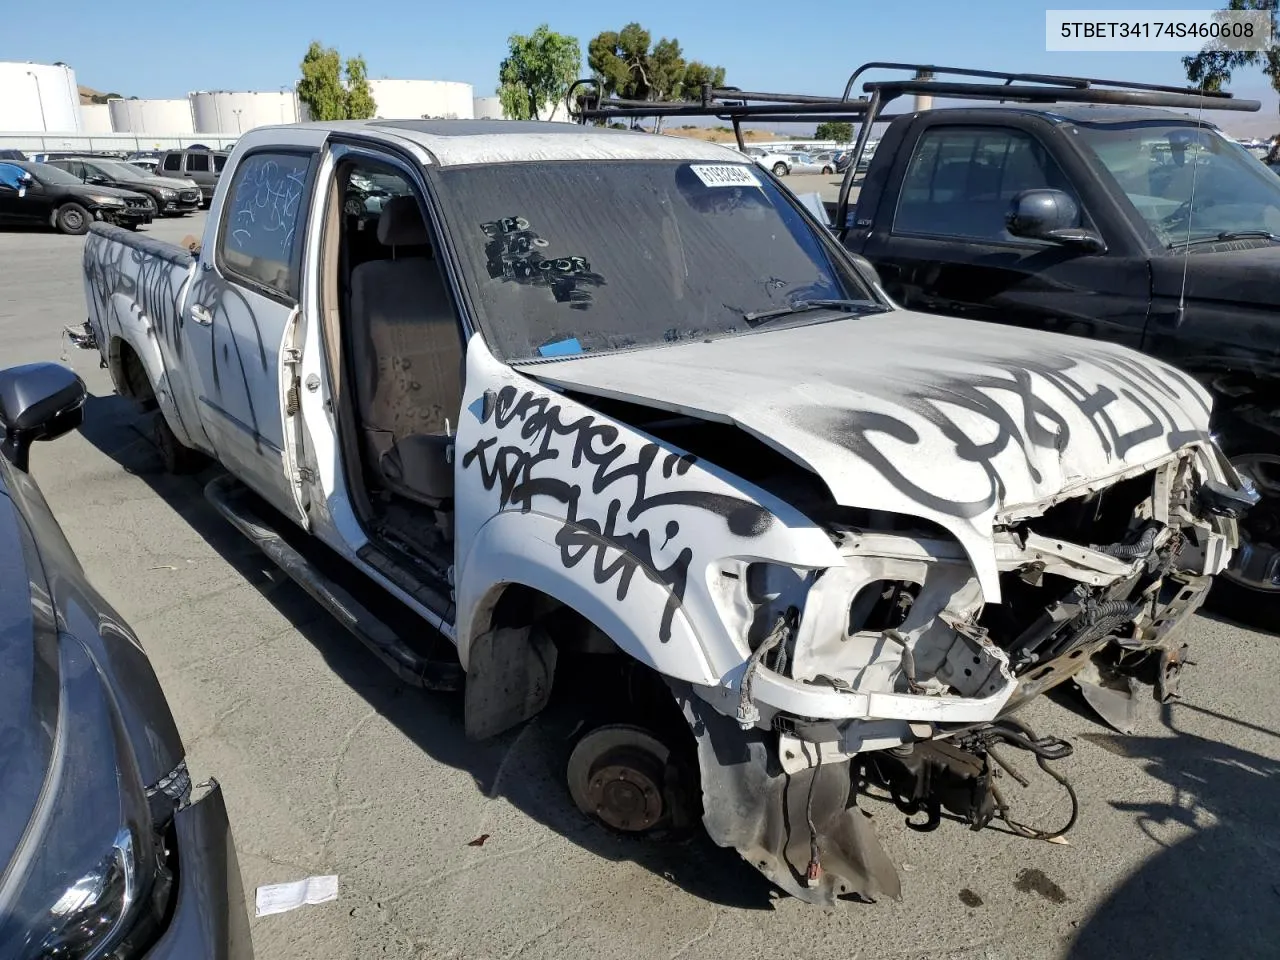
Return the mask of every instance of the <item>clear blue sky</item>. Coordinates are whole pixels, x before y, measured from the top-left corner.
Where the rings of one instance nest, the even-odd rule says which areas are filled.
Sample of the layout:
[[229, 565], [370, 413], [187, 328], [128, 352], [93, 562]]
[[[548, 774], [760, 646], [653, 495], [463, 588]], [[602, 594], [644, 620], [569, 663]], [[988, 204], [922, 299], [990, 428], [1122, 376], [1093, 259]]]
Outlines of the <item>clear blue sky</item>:
[[[1123, 1], [935, 0], [857, 2], [748, 0], [710, 6], [683, 0], [650, 0], [645, 4], [574, 3], [564, 14], [556, 4], [510, 0], [353, 2], [349, 0], [220, 0], [197, 5], [134, 0], [121, 5], [73, 0], [46, 7], [15, 0], [0, 0], [0, 60], [65, 61], [74, 68], [82, 85], [137, 97], [179, 97], [194, 89], [273, 90], [296, 80], [298, 62], [312, 38], [366, 58], [371, 77], [461, 80], [473, 84], [477, 95], [491, 95], [509, 34], [526, 33], [545, 20], [555, 30], [578, 36], [585, 56], [587, 41], [602, 29], [615, 29], [636, 18], [657, 37], [678, 36], [686, 56], [726, 66], [729, 82], [745, 88], [820, 93], [839, 91], [855, 65], [871, 59], [1063, 73], [1173, 83], [1183, 82], [1179, 53], [1047, 53], [1044, 48], [1044, 11], [1048, 8], [1202, 8], [1223, 5], [1210, 0]], [[1263, 112], [1278, 127], [1276, 99], [1258, 70], [1248, 70], [1235, 78], [1230, 88], [1241, 95], [1266, 97]], [[27, 25], [12, 13], [25, 8], [35, 16]], [[52, 14], [69, 29], [49, 29]], [[644, 12], [631, 17], [610, 12], [625, 9]]]

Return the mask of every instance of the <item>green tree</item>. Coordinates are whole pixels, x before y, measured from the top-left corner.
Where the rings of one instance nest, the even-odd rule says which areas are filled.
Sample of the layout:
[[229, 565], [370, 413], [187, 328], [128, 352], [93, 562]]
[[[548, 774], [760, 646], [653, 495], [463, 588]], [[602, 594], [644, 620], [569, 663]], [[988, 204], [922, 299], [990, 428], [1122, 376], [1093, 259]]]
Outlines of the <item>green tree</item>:
[[649, 61], [650, 33], [637, 23], [630, 23], [617, 32], [603, 31], [590, 41], [588, 48], [588, 64], [593, 74], [599, 81], [605, 95], [637, 100], [649, 100]]
[[853, 138], [852, 124], [848, 122], [838, 122], [829, 121], [818, 124], [815, 134], [815, 140], [831, 140], [840, 143], [850, 143]]
[[542, 24], [527, 36], [512, 34], [508, 41], [508, 55], [499, 65], [499, 85], [496, 92], [500, 99], [506, 116], [512, 119], [539, 119], [544, 109], [550, 116], [556, 107], [565, 101], [569, 88], [581, 70], [581, 51], [577, 39], [550, 30], [548, 24]]
[[347, 119], [347, 94], [341, 83], [341, 59], [336, 48], [325, 48], [317, 41], [312, 41], [301, 63], [301, 77], [296, 88], [299, 101], [307, 106], [312, 120], [321, 121]]
[[650, 32], [637, 23], [626, 24], [620, 31], [604, 31], [591, 40], [588, 46], [588, 64], [604, 95], [633, 100], [695, 100], [700, 98], [702, 83], [709, 82], [714, 86], [723, 86], [725, 75], [724, 67], [712, 67], [697, 61], [686, 61], [678, 39], [662, 38], [654, 45]]
[[704, 83], [710, 84], [712, 88], [725, 87], [725, 69], [719, 66], [713, 67], [697, 61], [690, 61], [686, 66], [681, 86], [681, 99], [693, 101], [701, 100], [701, 91]]
[[367, 119], [375, 116], [376, 106], [367, 77], [367, 67], [362, 56], [358, 55], [347, 59], [345, 67], [346, 83], [346, 114], [348, 119]]
[[1188, 80], [1204, 91], [1218, 92], [1230, 81], [1234, 70], [1250, 66], [1260, 66], [1274, 89], [1280, 92], [1280, 33], [1277, 21], [1277, 0], [1229, 0], [1225, 10], [1230, 11], [1246, 11], [1259, 10], [1270, 11], [1272, 44], [1263, 51], [1231, 51], [1207, 49], [1193, 56], [1183, 57], [1183, 63]]

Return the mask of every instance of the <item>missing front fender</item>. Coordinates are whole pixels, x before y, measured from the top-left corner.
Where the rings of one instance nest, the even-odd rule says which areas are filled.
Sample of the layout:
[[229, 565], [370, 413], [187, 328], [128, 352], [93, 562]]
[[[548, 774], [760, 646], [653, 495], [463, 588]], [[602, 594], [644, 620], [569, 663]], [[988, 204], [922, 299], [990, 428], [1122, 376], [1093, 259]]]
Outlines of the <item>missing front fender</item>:
[[859, 897], [868, 901], [883, 896], [901, 899], [899, 875], [879, 842], [869, 821], [851, 801], [850, 763], [847, 759], [788, 774], [782, 769], [771, 746], [772, 734], [756, 729], [744, 732], [734, 720], [721, 714], [683, 685], [676, 685], [676, 697], [697, 740], [703, 794], [704, 826], [717, 845], [732, 847], [782, 890], [809, 903], [833, 905], [839, 897]]

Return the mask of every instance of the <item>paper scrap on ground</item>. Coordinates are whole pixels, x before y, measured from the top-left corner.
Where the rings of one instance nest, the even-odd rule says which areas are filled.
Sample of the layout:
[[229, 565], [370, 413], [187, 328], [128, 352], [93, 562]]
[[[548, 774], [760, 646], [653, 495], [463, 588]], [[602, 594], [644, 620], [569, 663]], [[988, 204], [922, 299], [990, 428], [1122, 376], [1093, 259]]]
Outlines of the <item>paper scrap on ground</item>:
[[258, 886], [256, 897], [256, 913], [258, 917], [284, 912], [295, 909], [305, 904], [318, 904], [335, 900], [338, 894], [338, 876], [315, 876], [302, 880], [286, 883]]

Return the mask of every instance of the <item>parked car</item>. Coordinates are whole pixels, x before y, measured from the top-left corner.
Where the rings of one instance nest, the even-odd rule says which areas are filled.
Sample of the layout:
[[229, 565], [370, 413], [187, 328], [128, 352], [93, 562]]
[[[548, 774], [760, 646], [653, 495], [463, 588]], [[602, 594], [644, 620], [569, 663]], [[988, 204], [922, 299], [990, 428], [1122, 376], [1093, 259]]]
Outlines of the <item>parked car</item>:
[[834, 174], [836, 170], [835, 155], [831, 153], [798, 153], [793, 156], [793, 162], [790, 169], [790, 173], [797, 174]]
[[908, 308], [1061, 332], [1125, 344], [1177, 365], [1201, 381], [1214, 397], [1212, 428], [1237, 469], [1251, 478], [1263, 499], [1241, 524], [1244, 540], [1232, 570], [1220, 579], [1214, 600], [1238, 619], [1280, 630], [1280, 488], [1272, 478], [1280, 475], [1280, 393], [1280, 327], [1274, 320], [1280, 297], [1280, 180], [1205, 121], [1154, 108], [1058, 105], [1045, 107], [942, 108], [900, 117], [890, 125], [863, 183], [847, 244], [875, 265], [890, 296]]
[[195, 800], [181, 740], [156, 676], [136, 636], [89, 582], [27, 467], [33, 442], [51, 440], [74, 429], [82, 420], [86, 388], [73, 371], [43, 362], [0, 371], [0, 642], [0, 951], [5, 960], [108, 957], [124, 960], [228, 960], [252, 955], [239, 871], [223, 796], [215, 780], [201, 786]]
[[199, 187], [202, 193], [202, 206], [208, 208], [211, 202], [218, 182], [229, 154], [223, 151], [212, 151], [206, 148], [187, 148], [179, 150], [169, 150], [161, 156], [156, 172], [159, 177], [175, 178], [193, 182]]
[[26, 160], [27, 158], [23, 151], [10, 148], [0, 148], [0, 160]]
[[788, 175], [791, 171], [794, 159], [791, 155], [755, 147], [747, 147], [743, 152], [748, 156], [758, 165], [769, 170], [776, 176], [780, 177]]
[[0, 224], [47, 224], [66, 234], [84, 235], [95, 220], [133, 229], [153, 221], [155, 209], [150, 197], [135, 191], [88, 184], [56, 167], [29, 161], [0, 161]]
[[[1229, 559], [1243, 491], [1209, 435], [1209, 394], [1173, 367], [1120, 346], [911, 312], [883, 297], [873, 272], [739, 152], [706, 142], [585, 127], [546, 135], [544, 123], [404, 120], [257, 128], [240, 138], [196, 252], [95, 225], [84, 258], [88, 334], [120, 393], [158, 411], [154, 431], [171, 468], [213, 456], [229, 471], [205, 487], [213, 505], [406, 681], [427, 688], [465, 686], [464, 727], [471, 738], [492, 737], [540, 713], [555, 691], [581, 718], [564, 777], [582, 814], [611, 829], [634, 834], [697, 823], [789, 893], [814, 903], [901, 892], [896, 871], [852, 797], [865, 777], [937, 820], [942, 804], [978, 828], [999, 815], [986, 746], [1010, 743], [1051, 761], [1072, 751], [1064, 740], [1030, 734], [1008, 712], [1066, 679], [1168, 695], [1177, 677], [1185, 622]], [[397, 632], [306, 554], [312, 550], [405, 604], [421, 619]], [[348, 205], [348, 185], [375, 175], [385, 198]], [[458, 658], [422, 647], [435, 628]]]
[[87, 184], [111, 186], [149, 195], [159, 216], [174, 216], [189, 215], [200, 207], [202, 199], [201, 189], [192, 181], [148, 175], [130, 164], [119, 160], [106, 160], [90, 156], [80, 156], [48, 161], [50, 165], [66, 171]]
[[154, 174], [161, 160], [161, 153], [153, 151], [140, 151], [128, 155], [125, 159], [127, 163]]

